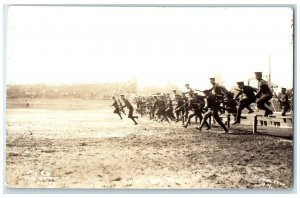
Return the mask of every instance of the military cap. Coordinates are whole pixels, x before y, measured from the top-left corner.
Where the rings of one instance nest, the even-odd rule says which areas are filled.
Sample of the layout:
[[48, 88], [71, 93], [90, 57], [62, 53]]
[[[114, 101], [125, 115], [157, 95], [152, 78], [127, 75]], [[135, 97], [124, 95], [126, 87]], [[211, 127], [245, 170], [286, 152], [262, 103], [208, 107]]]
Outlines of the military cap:
[[254, 71], [255, 75], [260, 75], [261, 77], [262, 73], [263, 72], [255, 72]]
[[286, 88], [282, 87], [281, 90], [286, 90]]
[[244, 85], [244, 82], [242, 81], [238, 81], [240, 82], [236, 82], [238, 86], [239, 85]]
[[185, 86], [189, 86], [189, 83], [186, 83]]
[[126, 95], [121, 94], [123, 95], [120, 95], [120, 97], [124, 97]]

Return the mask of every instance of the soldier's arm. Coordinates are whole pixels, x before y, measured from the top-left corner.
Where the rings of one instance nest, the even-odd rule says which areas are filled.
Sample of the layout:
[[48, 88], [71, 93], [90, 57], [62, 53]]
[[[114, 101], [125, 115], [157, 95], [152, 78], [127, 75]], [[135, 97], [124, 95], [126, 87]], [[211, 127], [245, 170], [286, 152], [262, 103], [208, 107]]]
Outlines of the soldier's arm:
[[236, 95], [234, 99], [236, 100], [243, 92], [241, 91], [239, 91], [237, 95]]
[[127, 106], [127, 102], [125, 101], [124, 100], [124, 105], [120, 108], [125, 108]]
[[261, 88], [260, 86], [255, 96], [257, 99], [261, 93]]
[[255, 92], [258, 92], [258, 89], [253, 87], [250, 88]]

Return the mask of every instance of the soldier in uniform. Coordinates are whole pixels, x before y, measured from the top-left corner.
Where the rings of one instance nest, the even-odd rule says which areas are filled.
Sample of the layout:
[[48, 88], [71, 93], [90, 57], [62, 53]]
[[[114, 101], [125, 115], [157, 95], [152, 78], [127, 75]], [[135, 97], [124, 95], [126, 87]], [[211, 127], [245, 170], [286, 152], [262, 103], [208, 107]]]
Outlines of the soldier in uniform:
[[139, 97], [135, 97], [136, 108], [137, 106], [136, 111], [137, 113], [141, 114], [142, 117], [143, 115], [142, 116], [143, 113], [141, 107], [142, 99], [141, 101], [141, 96], [137, 96]]
[[207, 112], [205, 113], [202, 121], [199, 128], [199, 131], [201, 131], [205, 123], [209, 128], [210, 128], [207, 122], [207, 120], [211, 115], [215, 119], [218, 124], [222, 127], [226, 134], [228, 131], [227, 127], [224, 124], [219, 116], [218, 112], [220, 108], [220, 104], [217, 99], [217, 95], [210, 90], [206, 90], [202, 92], [206, 95], [206, 105], [204, 108]]
[[282, 110], [281, 116], [285, 116], [288, 110], [290, 110], [289, 98], [288, 94], [286, 92], [286, 88], [281, 88], [281, 93], [280, 98], [277, 97], [280, 103]]
[[194, 92], [194, 91], [190, 86], [188, 83], [186, 84], [185, 85], [185, 86], [187, 90], [187, 91], [183, 93], [185, 94], [189, 94], [189, 96], [192, 96]]
[[167, 100], [171, 99], [171, 95], [172, 94], [168, 93], [166, 95], [166, 101], [169, 101]]
[[245, 87], [244, 82], [237, 82], [237, 83], [239, 90], [238, 94], [235, 96], [235, 100], [237, 100], [240, 95], [244, 93], [246, 97], [240, 100], [238, 108], [235, 122], [232, 124], [236, 124], [240, 123], [241, 113], [243, 109], [248, 107], [250, 104], [254, 103], [256, 99], [255, 96], [256, 89], [250, 86], [246, 86]]
[[30, 101], [26, 100], [26, 108], [29, 108], [29, 102]]
[[265, 112], [265, 114], [263, 115], [267, 116], [271, 114], [273, 114], [273, 112], [270, 107], [270, 102], [269, 102], [272, 98], [273, 95], [271, 90], [268, 84], [268, 82], [262, 79], [262, 72], [255, 72], [255, 76], [258, 82], [258, 91], [255, 97], [259, 99], [256, 101], [257, 105], [258, 108], [264, 110]]
[[127, 107], [129, 109], [128, 116], [128, 118], [131, 118], [136, 126], [138, 124], [135, 119], [136, 118], [138, 118], [138, 116], [133, 116], [133, 113], [134, 109], [130, 102], [126, 99], [124, 95], [120, 95], [122, 100], [123, 100], [123, 101], [125, 105], [121, 107], [124, 107], [122, 108]]
[[[216, 84], [215, 78], [210, 78], [210, 83], [212, 84], [212, 88], [209, 90], [212, 90], [217, 97], [217, 99], [222, 105], [223, 103], [223, 107], [225, 108], [224, 101], [225, 98], [228, 92], [228, 91], [224, 86], [220, 85], [217, 82]], [[220, 112], [223, 113], [224, 113], [224, 109], [220, 109]]]
[[153, 106], [153, 107], [157, 107], [157, 110], [158, 108], [156, 115], [159, 117], [157, 118], [162, 118], [158, 121], [163, 121], [164, 118], [169, 124], [170, 122], [167, 117], [166, 114], [166, 106], [164, 101], [160, 98], [157, 97], [159, 96], [154, 96], [154, 101], [155, 99]]
[[120, 99], [118, 99], [118, 103], [120, 111], [123, 112], [124, 115], [126, 115], [123, 105]]
[[228, 93], [227, 91], [226, 98], [224, 101], [224, 107], [225, 108], [221, 107], [222, 108], [228, 112], [229, 113], [233, 114], [235, 117], [237, 113], [237, 102], [234, 98], [234, 93], [233, 93], [229, 91]]
[[225, 97], [228, 91], [224, 86], [220, 85], [219, 84], [215, 82], [215, 78], [210, 78], [210, 83], [212, 84], [212, 88], [209, 90], [213, 90], [217, 96], [220, 96]]
[[202, 119], [202, 107], [204, 106], [205, 102], [203, 97], [198, 95], [197, 93], [194, 93], [193, 98], [189, 100], [189, 109], [193, 111], [193, 113], [188, 116], [188, 118], [187, 122], [182, 126], [186, 128], [190, 122], [191, 118], [195, 116], [199, 118], [201, 123]]
[[171, 91], [173, 92], [171, 96], [170, 96], [172, 100], [175, 100], [176, 99], [177, 91], [175, 90]]
[[176, 122], [179, 122], [179, 118], [181, 114], [183, 117], [184, 113], [184, 103], [185, 105], [184, 99], [180, 96], [182, 95], [177, 94], [176, 96], [177, 104], [175, 108], [176, 120]]
[[113, 106], [115, 109], [113, 113], [118, 114], [120, 118], [121, 119], [122, 119], [121, 112], [120, 114], [120, 109], [117, 101], [115, 97], [113, 96], [112, 98], [114, 102], [113, 103], [111, 106]]
[[156, 111], [155, 106], [153, 106], [154, 102], [154, 96], [150, 96], [148, 102], [149, 112], [149, 116], [150, 120], [155, 119], [155, 109]]
[[173, 107], [173, 103], [171, 98], [169, 98], [167, 102], [167, 106], [166, 104], [167, 107], [166, 112], [167, 118], [168, 116], [171, 120], [175, 120], [175, 117], [173, 112], [174, 108]]
[[182, 121], [182, 125], [184, 125], [184, 122], [187, 121], [189, 114], [189, 109], [190, 111], [189, 104], [189, 99], [193, 97], [190, 96], [193, 96], [193, 93], [190, 93], [188, 98], [188, 97], [185, 96], [185, 93], [183, 93], [182, 96], [184, 100], [183, 111]]

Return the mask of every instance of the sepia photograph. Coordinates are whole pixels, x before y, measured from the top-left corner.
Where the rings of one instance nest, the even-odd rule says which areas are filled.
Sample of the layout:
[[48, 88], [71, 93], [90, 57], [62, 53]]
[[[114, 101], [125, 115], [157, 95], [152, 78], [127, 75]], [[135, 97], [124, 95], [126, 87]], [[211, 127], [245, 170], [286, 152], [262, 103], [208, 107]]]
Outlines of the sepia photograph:
[[5, 119], [4, 144], [5, 149], [4, 184], [9, 189], [182, 189], [236, 189], [291, 190], [294, 186], [294, 103], [293, 94], [295, 61], [294, 56], [294, 8], [286, 6], [269, 7], [221, 6], [181, 6], [137, 5], [133, 6], [115, 5], [6, 5], [5, 38]]

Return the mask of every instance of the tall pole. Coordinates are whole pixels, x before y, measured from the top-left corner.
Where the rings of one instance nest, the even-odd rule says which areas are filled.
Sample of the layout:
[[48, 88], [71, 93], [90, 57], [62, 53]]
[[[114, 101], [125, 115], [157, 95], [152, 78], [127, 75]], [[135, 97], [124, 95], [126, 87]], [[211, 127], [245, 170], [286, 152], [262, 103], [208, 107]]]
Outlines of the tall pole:
[[[269, 83], [271, 83], [271, 54], [269, 54]], [[275, 111], [276, 111], [275, 104], [274, 106], [273, 100], [271, 100], [271, 104], [274, 110]], [[274, 86], [272, 83], [272, 88]], [[273, 88], [272, 89], [274, 92]]]

